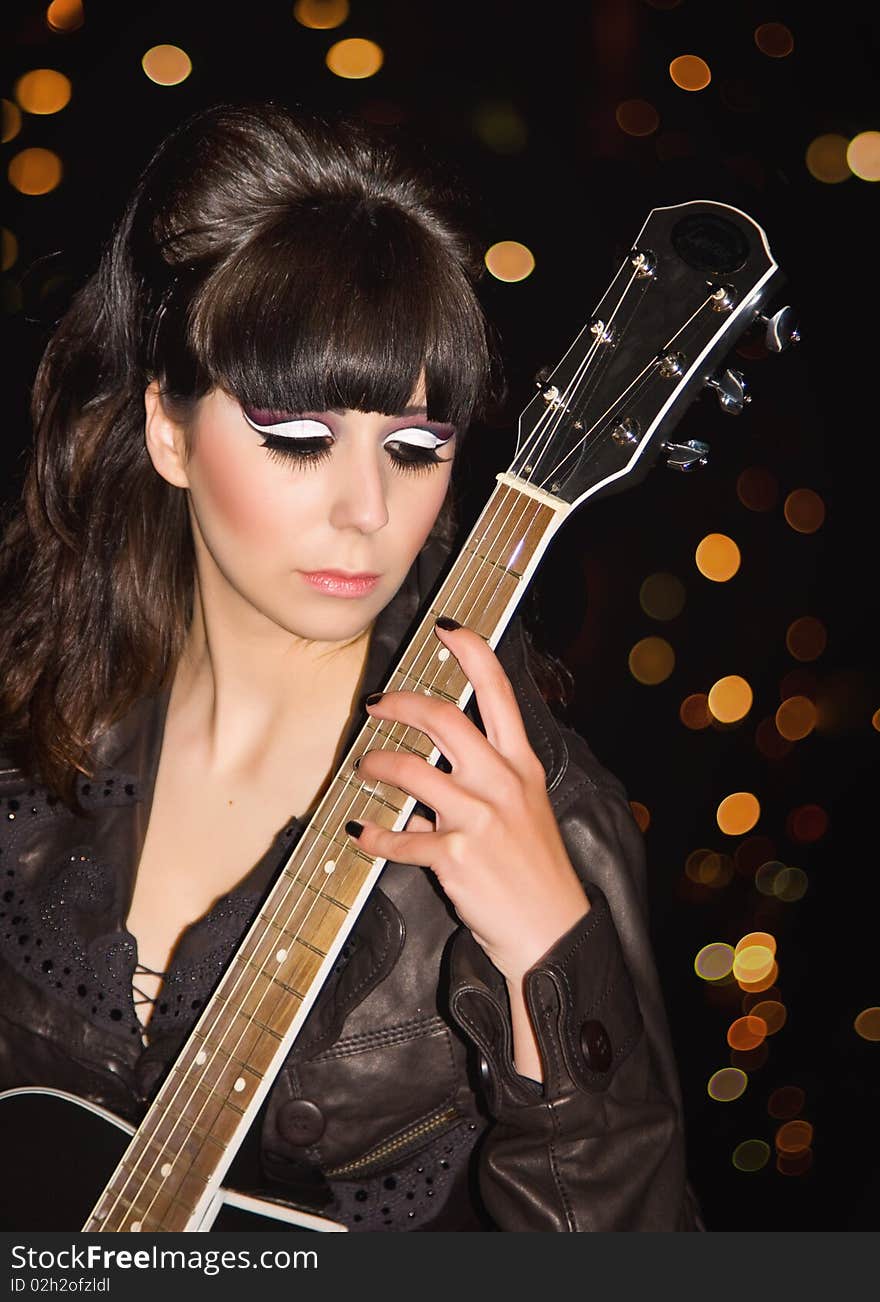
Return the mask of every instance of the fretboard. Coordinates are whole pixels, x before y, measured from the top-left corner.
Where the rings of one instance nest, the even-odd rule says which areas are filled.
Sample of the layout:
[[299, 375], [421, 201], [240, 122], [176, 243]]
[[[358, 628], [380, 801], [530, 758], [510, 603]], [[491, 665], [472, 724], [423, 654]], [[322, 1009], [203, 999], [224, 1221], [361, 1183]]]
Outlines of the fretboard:
[[[429, 737], [413, 727], [368, 717], [214, 993], [84, 1227], [84, 1231], [177, 1231], [198, 1229], [241, 1142], [273, 1082], [386, 862], [366, 856], [344, 830], [348, 819], [366, 819], [398, 831], [408, 819], [416, 800], [398, 787], [359, 780], [352, 762], [368, 749], [407, 750], [435, 764], [440, 752]], [[455, 660], [434, 633], [435, 618], [444, 614], [475, 631], [496, 647], [550, 540], [571, 507], [511, 475], [503, 475], [384, 688], [434, 695], [464, 708], [473, 690]]]

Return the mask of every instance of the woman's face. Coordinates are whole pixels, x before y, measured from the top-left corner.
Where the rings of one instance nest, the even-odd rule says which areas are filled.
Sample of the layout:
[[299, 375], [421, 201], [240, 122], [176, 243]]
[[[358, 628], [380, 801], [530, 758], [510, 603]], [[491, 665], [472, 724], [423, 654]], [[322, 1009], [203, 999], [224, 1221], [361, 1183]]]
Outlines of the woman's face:
[[[190, 433], [191, 454], [185, 465], [203, 601], [214, 591], [233, 616], [249, 623], [254, 613], [300, 637], [327, 643], [345, 642], [368, 628], [399, 587], [432, 528], [448, 490], [456, 431], [426, 420], [422, 384], [409, 410], [397, 417], [353, 410], [285, 414], [244, 408], [224, 391], [214, 390], [197, 404]], [[346, 583], [345, 576], [374, 576]]]

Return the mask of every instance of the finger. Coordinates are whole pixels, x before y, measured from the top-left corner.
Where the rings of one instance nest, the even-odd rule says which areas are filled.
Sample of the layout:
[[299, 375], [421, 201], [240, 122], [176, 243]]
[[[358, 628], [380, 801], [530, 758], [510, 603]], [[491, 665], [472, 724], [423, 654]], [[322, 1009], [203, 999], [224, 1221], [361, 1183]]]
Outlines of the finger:
[[434, 868], [439, 861], [439, 848], [440, 834], [433, 830], [410, 830], [393, 832], [365, 820], [351, 821], [346, 824], [346, 833], [355, 841], [362, 852], [370, 857], [419, 866]]
[[437, 813], [445, 826], [466, 826], [474, 816], [474, 798], [447, 774], [439, 771], [423, 759], [406, 753], [378, 749], [368, 751], [359, 759], [357, 766], [358, 778], [368, 783], [378, 781], [412, 796]]
[[457, 770], [465, 767], [479, 772], [498, 760], [498, 753], [480, 731], [455, 704], [415, 692], [394, 690], [384, 694], [379, 701], [366, 707], [369, 714], [375, 718], [412, 727], [424, 733]]
[[514, 689], [498, 657], [478, 633], [464, 626], [454, 630], [445, 630], [439, 624], [435, 626], [435, 634], [456, 658], [462, 670], [472, 685], [488, 740], [494, 748], [511, 760], [518, 761], [531, 750]]

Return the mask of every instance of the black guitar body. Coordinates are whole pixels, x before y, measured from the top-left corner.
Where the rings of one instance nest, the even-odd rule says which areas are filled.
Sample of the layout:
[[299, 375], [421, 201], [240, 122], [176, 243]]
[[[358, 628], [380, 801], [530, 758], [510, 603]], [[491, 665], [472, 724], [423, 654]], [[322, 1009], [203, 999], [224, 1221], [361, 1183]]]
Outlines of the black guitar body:
[[[48, 1089], [20, 1089], [0, 1093], [0, 1144], [2, 1148], [2, 1174], [0, 1178], [0, 1230], [23, 1232], [80, 1232], [129, 1144], [135, 1129], [108, 1111], [67, 1093]], [[223, 1187], [198, 1230], [263, 1232], [345, 1231], [348, 1227], [285, 1203]], [[245, 1144], [228, 1172], [232, 1179], [248, 1164], [250, 1154]]]

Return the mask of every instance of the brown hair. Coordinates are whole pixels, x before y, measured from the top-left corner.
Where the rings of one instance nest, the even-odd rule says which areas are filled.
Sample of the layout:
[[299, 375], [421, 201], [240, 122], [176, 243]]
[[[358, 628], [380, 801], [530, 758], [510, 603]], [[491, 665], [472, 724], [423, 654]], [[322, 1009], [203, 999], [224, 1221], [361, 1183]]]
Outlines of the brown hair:
[[[184, 492], [156, 474], [144, 445], [144, 389], [156, 377], [165, 401], [182, 412], [216, 386], [250, 405], [277, 410], [323, 410], [340, 407], [395, 413], [407, 405], [424, 368], [429, 417], [465, 429], [495, 385], [495, 359], [474, 287], [481, 266], [477, 251], [461, 233], [455, 192], [426, 177], [383, 138], [354, 124], [294, 116], [277, 105], [219, 105], [192, 117], [163, 142], [143, 173], [97, 268], [55, 330], [37, 372], [32, 405], [35, 438], [21, 497], [7, 524], [0, 550], [0, 734], [18, 763], [76, 809], [76, 772], [93, 776], [89, 747], [143, 695], [170, 682], [192, 616], [194, 555]], [[448, 498], [434, 529], [451, 537], [454, 507]]]

